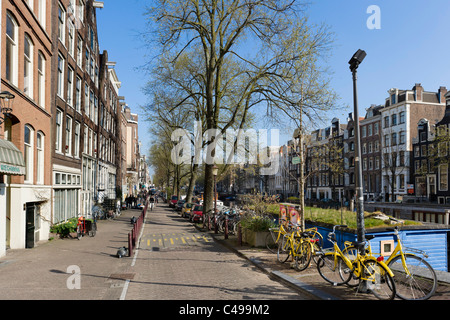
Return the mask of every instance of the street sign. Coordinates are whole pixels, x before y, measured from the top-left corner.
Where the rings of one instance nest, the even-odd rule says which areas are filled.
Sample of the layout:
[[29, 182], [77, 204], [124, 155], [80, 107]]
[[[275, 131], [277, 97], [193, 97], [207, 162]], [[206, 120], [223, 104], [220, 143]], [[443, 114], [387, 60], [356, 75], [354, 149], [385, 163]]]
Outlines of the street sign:
[[294, 157], [292, 160], [292, 164], [300, 164], [301, 160], [300, 157]]

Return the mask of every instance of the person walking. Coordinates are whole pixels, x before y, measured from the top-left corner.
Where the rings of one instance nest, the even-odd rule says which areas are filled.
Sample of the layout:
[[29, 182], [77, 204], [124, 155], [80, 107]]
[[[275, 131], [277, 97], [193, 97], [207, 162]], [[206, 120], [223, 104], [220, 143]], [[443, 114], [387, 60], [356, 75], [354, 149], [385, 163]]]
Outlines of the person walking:
[[152, 195], [149, 200], [151, 211], [153, 209], [155, 201], [154, 196]]

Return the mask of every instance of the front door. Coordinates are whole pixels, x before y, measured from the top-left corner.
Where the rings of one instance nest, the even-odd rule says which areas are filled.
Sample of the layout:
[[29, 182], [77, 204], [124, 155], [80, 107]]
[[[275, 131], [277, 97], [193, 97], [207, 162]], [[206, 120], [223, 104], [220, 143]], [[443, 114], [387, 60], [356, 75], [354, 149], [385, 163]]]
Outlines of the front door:
[[34, 248], [35, 244], [35, 215], [36, 207], [34, 203], [27, 203], [26, 206], [26, 247], [27, 249], [32, 248]]

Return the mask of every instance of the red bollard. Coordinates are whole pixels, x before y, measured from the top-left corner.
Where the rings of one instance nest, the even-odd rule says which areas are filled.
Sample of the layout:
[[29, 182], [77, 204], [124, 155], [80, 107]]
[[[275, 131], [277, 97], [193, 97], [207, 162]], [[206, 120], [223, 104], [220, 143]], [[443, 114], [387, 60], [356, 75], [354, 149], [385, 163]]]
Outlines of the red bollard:
[[224, 238], [227, 239], [228, 239], [228, 216], [226, 216], [225, 219], [225, 234]]
[[128, 245], [129, 257], [133, 256], [132, 255], [133, 248], [132, 247], [132, 242], [131, 233], [128, 233]]

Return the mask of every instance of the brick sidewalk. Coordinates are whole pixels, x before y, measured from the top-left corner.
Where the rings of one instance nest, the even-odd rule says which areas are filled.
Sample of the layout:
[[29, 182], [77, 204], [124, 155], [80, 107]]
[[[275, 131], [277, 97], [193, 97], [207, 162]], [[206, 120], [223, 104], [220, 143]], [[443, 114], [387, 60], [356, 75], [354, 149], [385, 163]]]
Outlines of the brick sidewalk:
[[[235, 252], [239, 255], [247, 259], [264, 272], [284, 283], [303, 292], [310, 294], [311, 299], [326, 300], [377, 300], [377, 298], [371, 294], [358, 293], [356, 289], [345, 286], [338, 286], [334, 287], [323, 279], [317, 271], [316, 264], [312, 261], [310, 266], [303, 271], [299, 272], [290, 267], [289, 261], [282, 264], [277, 261], [277, 256], [266, 249], [262, 248], [253, 248], [244, 244], [240, 245], [236, 236], [231, 235], [225, 240], [223, 234], [215, 234], [214, 231], [209, 231], [216, 240]], [[447, 279], [449, 274], [445, 272], [444, 282], [439, 282], [435, 295], [429, 300], [450, 300], [450, 284]]]

